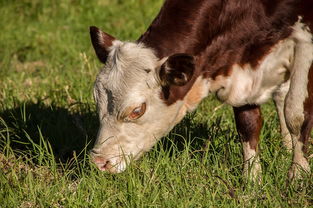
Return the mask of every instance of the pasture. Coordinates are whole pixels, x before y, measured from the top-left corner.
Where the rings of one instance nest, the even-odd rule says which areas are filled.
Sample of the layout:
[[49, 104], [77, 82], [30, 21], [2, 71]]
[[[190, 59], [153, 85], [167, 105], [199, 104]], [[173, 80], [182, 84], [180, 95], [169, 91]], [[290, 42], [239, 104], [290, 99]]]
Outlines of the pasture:
[[[242, 173], [243, 160], [241, 151], [242, 147], [235, 126], [232, 108], [219, 102], [212, 95], [205, 99], [195, 112], [191, 113], [152, 149], [138, 161], [133, 162], [125, 172], [115, 175], [101, 172], [89, 161], [88, 152], [92, 146], [98, 130], [98, 118], [92, 95], [93, 83], [101, 65], [96, 56], [90, 42], [89, 33], [89, 26], [94, 25], [122, 40], [135, 40], [143, 33], [160, 9], [164, 0], [45, 0], [0, 0], [0, 201], [0, 207], [187, 207], [313, 207], [313, 172], [299, 181], [287, 182], [287, 174], [291, 161], [291, 155], [283, 148], [279, 131], [278, 118], [272, 101], [263, 105], [264, 125], [261, 135], [261, 163], [263, 171], [261, 184], [252, 184], [244, 180]], [[310, 140], [309, 155], [313, 154], [312, 140]], [[313, 171], [313, 159], [309, 163]]]

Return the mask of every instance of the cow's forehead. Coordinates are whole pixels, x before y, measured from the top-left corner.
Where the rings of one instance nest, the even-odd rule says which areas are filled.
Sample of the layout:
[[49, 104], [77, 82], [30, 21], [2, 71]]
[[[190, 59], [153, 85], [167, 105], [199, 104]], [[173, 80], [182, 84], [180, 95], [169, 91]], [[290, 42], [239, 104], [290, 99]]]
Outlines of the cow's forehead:
[[148, 88], [155, 86], [156, 82], [155, 77], [155, 71], [158, 64], [158, 59], [155, 55], [153, 50], [147, 48], [143, 45], [129, 42], [114, 41], [112, 48], [111, 46], [107, 62], [104, 67], [98, 75], [95, 84], [95, 89], [94, 91], [97, 102], [102, 105], [109, 105], [109, 103], [114, 103], [114, 108], [123, 105], [131, 98], [132, 103], [138, 103], [142, 100], [142, 96]]
[[144, 46], [143, 44], [139, 44], [131, 42], [123, 42], [116, 40], [110, 48], [110, 50], [107, 61], [102, 71], [98, 74], [97, 80], [103, 84], [108, 88], [114, 91], [114, 88], [121, 87], [125, 85], [129, 86], [145, 77], [147, 70], [154, 70], [157, 65], [158, 59], [155, 55], [153, 50]]
[[114, 71], [128, 73], [135, 72], [132, 70], [142, 70], [143, 67], [154, 67], [158, 59], [155, 55], [153, 49], [145, 47], [144, 44], [140, 43], [126, 42], [122, 42], [117, 40], [113, 41], [113, 45], [110, 47], [110, 51], [108, 56], [108, 60], [106, 66], [107, 68], [116, 69]]

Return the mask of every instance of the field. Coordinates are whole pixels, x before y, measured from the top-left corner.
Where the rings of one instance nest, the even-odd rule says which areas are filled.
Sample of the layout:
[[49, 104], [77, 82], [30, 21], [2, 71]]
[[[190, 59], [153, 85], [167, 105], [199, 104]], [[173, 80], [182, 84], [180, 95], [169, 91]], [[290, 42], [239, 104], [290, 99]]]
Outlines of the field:
[[[263, 170], [262, 183], [258, 185], [247, 182], [242, 176], [243, 161], [240, 140], [236, 132], [231, 108], [219, 102], [212, 96], [204, 100], [195, 112], [191, 113], [139, 161], [134, 161], [124, 173], [113, 175], [98, 171], [89, 161], [88, 152], [92, 146], [97, 133], [98, 119], [92, 95], [93, 83], [101, 65], [95, 55], [89, 39], [89, 26], [94, 25], [123, 40], [136, 40], [145, 30], [158, 12], [163, 0], [24, 0], [0, 0], [0, 200], [0, 207], [186, 207], [313, 207], [313, 173], [307, 175], [301, 180], [290, 183], [286, 180], [291, 157], [282, 145], [277, 116], [272, 101], [262, 107], [264, 118], [264, 126], [261, 136], [261, 162]], [[308, 154], [313, 155], [312, 143]], [[309, 162], [313, 170], [313, 159]]]

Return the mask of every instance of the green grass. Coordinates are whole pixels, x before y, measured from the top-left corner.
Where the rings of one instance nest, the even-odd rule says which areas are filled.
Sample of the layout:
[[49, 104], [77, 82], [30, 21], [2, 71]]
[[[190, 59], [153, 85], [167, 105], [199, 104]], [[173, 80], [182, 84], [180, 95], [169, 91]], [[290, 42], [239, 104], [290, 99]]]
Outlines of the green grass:
[[[87, 152], [92, 147], [97, 131], [98, 122], [92, 95], [93, 82], [101, 64], [97, 60], [89, 40], [89, 25], [95, 25], [123, 40], [135, 40], [144, 31], [157, 13], [163, 1], [159, 0], [45, 0], [1, 0], [0, 5], [0, 197], [0, 207], [313, 207], [313, 174], [306, 176], [303, 180], [290, 183], [286, 183], [288, 169], [292, 158], [282, 146], [277, 117], [272, 103], [267, 104], [262, 108], [265, 119], [260, 147], [263, 172], [261, 185], [247, 184], [242, 176], [242, 163], [241, 144], [236, 132], [231, 108], [218, 102], [212, 97], [207, 98], [194, 113], [190, 114], [140, 160], [132, 163], [125, 173], [112, 175], [98, 171], [89, 161]], [[310, 164], [313, 170], [312, 160]], [[312, 144], [310, 150], [312, 155]]]

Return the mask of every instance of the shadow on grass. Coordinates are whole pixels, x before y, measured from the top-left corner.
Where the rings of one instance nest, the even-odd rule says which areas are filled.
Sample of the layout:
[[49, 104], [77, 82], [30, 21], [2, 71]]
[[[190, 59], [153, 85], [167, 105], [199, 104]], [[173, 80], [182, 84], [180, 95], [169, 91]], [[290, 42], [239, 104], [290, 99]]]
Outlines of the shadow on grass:
[[199, 150], [204, 148], [209, 139], [209, 128], [206, 122], [204, 123], [195, 123], [193, 120], [193, 114], [190, 114], [185, 117], [180, 123], [175, 126], [173, 130], [169, 133], [169, 135], [164, 138], [162, 138], [162, 143], [161, 148], [162, 148], [166, 151], [171, 151], [173, 144], [177, 149], [178, 151], [182, 151], [186, 148], [187, 144], [191, 149], [192, 150]]
[[[0, 146], [10, 143], [10, 147], [15, 151], [28, 151], [35, 156], [34, 148], [32, 142], [42, 146], [42, 140], [50, 143], [53, 153], [57, 161], [65, 162], [73, 158], [73, 153], [78, 154], [84, 151], [87, 144], [86, 153], [91, 149], [94, 143], [98, 129], [98, 119], [95, 111], [87, 104], [78, 104], [72, 108], [59, 107], [52, 104], [48, 106], [40, 102], [38, 103], [29, 103], [17, 105], [17, 107], [0, 112], [0, 117], [3, 121], [0, 124]], [[220, 134], [224, 135], [230, 134], [220, 128], [221, 119], [219, 119], [209, 126], [207, 122], [198, 122], [194, 121], [194, 114], [188, 114], [170, 133], [165, 139], [164, 137], [158, 147], [171, 153], [174, 145], [178, 151], [182, 151], [188, 146], [191, 151], [201, 151], [206, 149], [208, 143], [212, 143], [212, 140]]]
[[196, 112], [189, 114], [177, 125], [173, 129], [166, 138], [163, 138], [161, 148], [167, 151], [171, 151], [174, 145], [178, 151], [183, 151], [188, 146], [189, 150], [193, 152], [203, 152], [211, 148], [216, 149], [223, 148], [229, 145], [229, 141], [235, 139], [235, 142], [240, 142], [239, 138], [236, 136], [236, 132], [232, 129], [223, 128], [222, 116], [212, 121], [207, 120], [203, 121], [195, 121], [194, 117]]
[[92, 146], [97, 133], [98, 121], [95, 112], [93, 112], [87, 104], [82, 104], [76, 112], [71, 112], [67, 109], [52, 104], [47, 106], [40, 102], [38, 103], [29, 103], [17, 105], [17, 107], [0, 112], [0, 117], [4, 121], [0, 122], [1, 145], [5, 145], [10, 142], [10, 147], [17, 152], [22, 151], [28, 151], [32, 154], [37, 154], [33, 152], [34, 148], [32, 143], [43, 146], [42, 141], [48, 141], [52, 148], [54, 155], [58, 161], [65, 162], [73, 157], [74, 152], [78, 154], [83, 151], [87, 144], [88, 144], [87, 152]]

